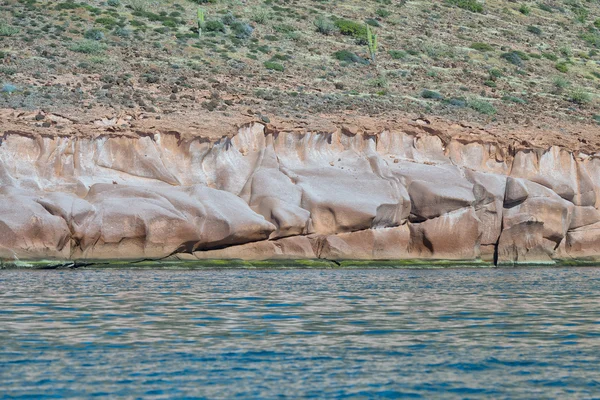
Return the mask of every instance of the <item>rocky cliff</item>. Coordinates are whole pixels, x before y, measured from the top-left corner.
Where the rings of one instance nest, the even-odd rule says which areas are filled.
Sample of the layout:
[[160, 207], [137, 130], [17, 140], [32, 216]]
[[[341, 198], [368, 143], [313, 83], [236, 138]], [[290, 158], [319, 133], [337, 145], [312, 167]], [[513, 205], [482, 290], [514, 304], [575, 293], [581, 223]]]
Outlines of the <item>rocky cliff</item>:
[[7, 130], [0, 139], [0, 258], [5, 260], [40, 259], [62, 260], [171, 258], [189, 260], [215, 258], [270, 259], [479, 259], [500, 264], [547, 262], [557, 259], [600, 257], [600, 157], [590, 152], [573, 152], [560, 147], [517, 147], [479, 138], [448, 138], [424, 126], [407, 129], [390, 128], [375, 132], [342, 126], [324, 131], [279, 130], [255, 122], [243, 125], [237, 132], [219, 138], [185, 137], [175, 132], [124, 134], [113, 132], [83, 136]]

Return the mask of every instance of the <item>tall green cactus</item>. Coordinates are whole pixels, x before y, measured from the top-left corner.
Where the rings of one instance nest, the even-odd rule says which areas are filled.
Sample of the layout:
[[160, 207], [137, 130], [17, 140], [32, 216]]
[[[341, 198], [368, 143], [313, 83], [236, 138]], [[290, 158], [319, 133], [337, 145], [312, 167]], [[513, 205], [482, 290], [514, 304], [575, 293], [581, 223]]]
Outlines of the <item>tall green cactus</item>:
[[369, 25], [366, 25], [366, 29], [368, 46], [371, 58], [374, 64], [376, 61], [376, 54], [378, 46], [377, 40], [377, 36], [374, 32]]
[[204, 24], [205, 20], [205, 11], [201, 8], [199, 7], [197, 10], [197, 22], [198, 26], [199, 38], [201, 37], [202, 32], [202, 28]]

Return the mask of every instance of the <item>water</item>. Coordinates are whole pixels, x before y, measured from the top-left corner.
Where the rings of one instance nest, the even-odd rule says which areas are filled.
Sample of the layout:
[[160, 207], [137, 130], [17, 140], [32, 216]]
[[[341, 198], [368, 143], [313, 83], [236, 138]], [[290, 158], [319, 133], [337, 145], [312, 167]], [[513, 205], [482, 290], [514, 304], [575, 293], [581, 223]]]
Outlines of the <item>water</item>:
[[551, 269], [363, 270], [148, 270], [0, 271], [0, 398], [256, 398], [304, 397], [325, 398], [587, 398], [600, 397], [600, 269], [591, 268]]

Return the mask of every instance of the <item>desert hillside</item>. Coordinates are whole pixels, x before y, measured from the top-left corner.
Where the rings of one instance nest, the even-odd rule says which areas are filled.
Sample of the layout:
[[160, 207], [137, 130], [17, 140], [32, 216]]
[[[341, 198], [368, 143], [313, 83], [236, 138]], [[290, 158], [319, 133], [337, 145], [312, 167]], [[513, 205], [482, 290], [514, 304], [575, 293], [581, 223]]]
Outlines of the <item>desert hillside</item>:
[[[85, 120], [127, 114], [161, 118], [169, 114], [224, 119], [245, 115], [268, 122], [273, 118], [301, 121], [324, 115], [357, 115], [388, 119], [398, 116], [436, 116], [453, 121], [466, 121], [487, 125], [528, 127], [567, 132], [573, 125], [595, 128], [600, 119], [597, 102], [600, 85], [600, 4], [594, 1], [420, 0], [335, 1], [181, 0], [164, 1], [138, 0], [78, 1], [2, 0], [0, 4], [0, 107], [57, 113]], [[374, 58], [370, 56], [366, 36], [367, 26], [377, 35], [378, 45]], [[204, 13], [201, 35], [198, 31], [198, 7]]]

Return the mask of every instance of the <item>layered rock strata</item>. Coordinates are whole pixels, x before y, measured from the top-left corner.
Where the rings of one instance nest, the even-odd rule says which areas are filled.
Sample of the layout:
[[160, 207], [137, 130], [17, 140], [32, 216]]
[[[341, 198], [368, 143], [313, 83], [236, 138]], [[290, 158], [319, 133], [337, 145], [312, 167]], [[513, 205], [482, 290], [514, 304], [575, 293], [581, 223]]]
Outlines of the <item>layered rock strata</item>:
[[479, 259], [500, 264], [551, 262], [556, 259], [600, 257], [600, 157], [595, 154], [575, 154], [561, 147], [516, 149], [484, 141], [446, 140], [426, 129], [405, 131], [386, 130], [375, 134], [342, 128], [332, 132], [290, 132], [267, 129], [262, 124], [254, 123], [243, 126], [235, 135], [212, 140], [200, 137], [185, 140], [175, 133], [141, 134], [135, 137], [113, 134], [86, 137], [42, 135], [7, 131], [0, 141], [0, 257], [4, 260], [41, 259], [79, 260], [104, 259], [158, 259], [167, 257], [185, 260], [216, 258], [267, 259], [289, 258], [362, 259]]

